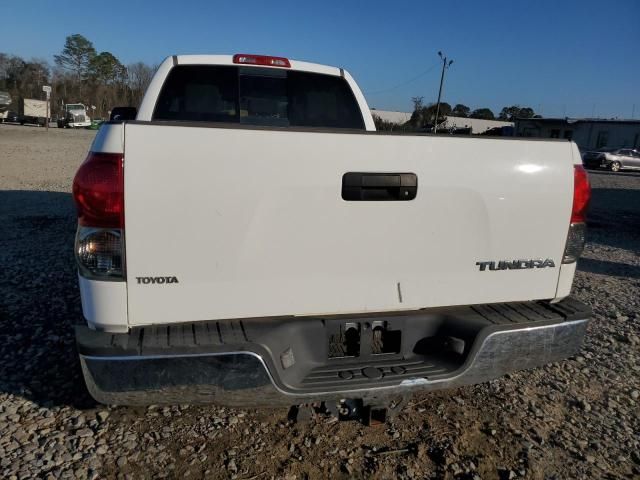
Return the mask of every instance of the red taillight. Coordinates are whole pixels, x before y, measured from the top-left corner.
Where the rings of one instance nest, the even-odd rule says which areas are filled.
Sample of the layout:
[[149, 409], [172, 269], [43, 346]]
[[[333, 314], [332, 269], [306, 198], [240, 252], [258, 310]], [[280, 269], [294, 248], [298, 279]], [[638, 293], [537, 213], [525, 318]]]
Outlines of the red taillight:
[[591, 193], [590, 186], [587, 173], [582, 165], [574, 165], [574, 182], [573, 201], [571, 217], [562, 263], [568, 264], [576, 262], [583, 252], [586, 238], [586, 215]]
[[287, 58], [270, 56], [259, 55], [241, 54], [237, 54], [233, 56], [233, 63], [240, 64], [260, 65], [267, 66], [289, 68], [291, 67], [289, 60]]
[[571, 218], [571, 223], [581, 223], [586, 221], [586, 214], [591, 195], [591, 190], [587, 173], [582, 165], [574, 165], [574, 185], [573, 204]]
[[73, 184], [73, 194], [77, 209], [79, 225], [96, 227], [119, 228], [124, 228], [124, 193], [123, 158], [122, 154], [90, 152], [76, 174]]

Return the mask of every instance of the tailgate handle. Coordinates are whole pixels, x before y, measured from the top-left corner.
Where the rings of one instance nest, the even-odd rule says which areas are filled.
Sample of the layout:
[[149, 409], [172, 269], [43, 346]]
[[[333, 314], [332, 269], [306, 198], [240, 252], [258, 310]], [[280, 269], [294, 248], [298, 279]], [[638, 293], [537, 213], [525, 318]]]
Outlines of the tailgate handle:
[[417, 176], [412, 173], [378, 173], [356, 172], [346, 172], [342, 178], [342, 199], [349, 201], [405, 201], [412, 200], [416, 197], [417, 191]]

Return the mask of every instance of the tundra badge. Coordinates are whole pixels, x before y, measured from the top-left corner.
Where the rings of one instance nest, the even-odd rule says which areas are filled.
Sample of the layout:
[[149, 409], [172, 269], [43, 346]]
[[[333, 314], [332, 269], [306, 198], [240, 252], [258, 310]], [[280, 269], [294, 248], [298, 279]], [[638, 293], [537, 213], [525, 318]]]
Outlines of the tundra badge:
[[539, 268], [555, 267], [555, 262], [551, 259], [532, 259], [528, 260], [516, 260], [486, 261], [476, 262], [476, 265], [479, 266], [479, 271], [483, 271], [488, 270], [492, 271], [501, 270], [512, 270]]

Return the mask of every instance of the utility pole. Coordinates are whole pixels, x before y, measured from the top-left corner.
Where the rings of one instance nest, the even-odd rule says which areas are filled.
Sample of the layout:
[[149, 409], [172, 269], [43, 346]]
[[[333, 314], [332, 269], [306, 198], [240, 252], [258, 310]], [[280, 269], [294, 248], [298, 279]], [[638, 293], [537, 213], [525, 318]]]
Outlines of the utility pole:
[[48, 133], [49, 125], [49, 118], [50, 114], [49, 107], [50, 98], [51, 90], [52, 92], [51, 86], [43, 85], [42, 89], [46, 94], [46, 113], [45, 122], [46, 130]]
[[438, 51], [438, 54], [443, 61], [442, 71], [441, 76], [439, 91], [436, 109], [436, 114], [434, 122], [433, 132], [436, 133], [437, 129], [441, 97], [444, 79], [445, 71], [454, 62], [451, 59], [447, 64], [447, 57], [443, 55], [441, 51]]

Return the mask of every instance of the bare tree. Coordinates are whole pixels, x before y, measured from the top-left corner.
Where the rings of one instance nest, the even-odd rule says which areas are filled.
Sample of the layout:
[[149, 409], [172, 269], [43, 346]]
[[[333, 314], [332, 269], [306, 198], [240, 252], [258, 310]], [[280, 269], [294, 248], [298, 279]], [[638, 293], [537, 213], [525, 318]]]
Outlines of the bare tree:
[[127, 68], [128, 77], [127, 81], [130, 93], [129, 104], [134, 106], [138, 106], [142, 100], [145, 92], [152, 79], [154, 74], [158, 66], [152, 67], [141, 62], [137, 62], [129, 65]]
[[46, 61], [39, 59], [25, 60], [16, 56], [0, 52], [0, 90], [9, 92], [14, 104], [12, 108], [17, 109], [17, 102], [24, 98], [43, 98], [42, 86], [48, 84], [52, 86], [51, 105], [53, 114], [60, 113], [61, 105], [69, 103], [81, 103], [89, 107], [95, 106], [95, 116], [104, 118], [115, 106], [138, 106], [157, 68], [141, 62], [133, 63], [126, 68], [116, 56], [109, 52], [97, 53], [91, 41], [78, 34], [68, 36], [60, 54], [54, 56], [55, 62], [53, 69]]
[[18, 57], [2, 53], [0, 56], [0, 90], [6, 90], [15, 101], [25, 97], [42, 98], [42, 85], [49, 82], [50, 69], [46, 61], [39, 59], [34, 59], [26, 61]]

